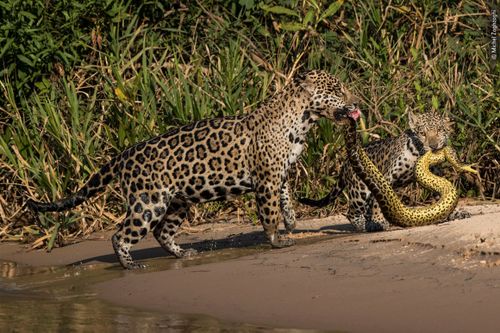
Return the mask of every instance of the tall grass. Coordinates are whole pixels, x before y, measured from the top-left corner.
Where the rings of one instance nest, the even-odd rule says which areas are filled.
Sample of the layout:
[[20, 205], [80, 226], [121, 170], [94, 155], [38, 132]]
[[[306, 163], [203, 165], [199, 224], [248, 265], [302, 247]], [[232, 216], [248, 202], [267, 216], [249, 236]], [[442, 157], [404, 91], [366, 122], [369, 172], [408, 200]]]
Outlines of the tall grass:
[[[407, 111], [424, 112], [434, 109], [449, 115], [457, 123], [452, 142], [464, 160], [479, 162], [481, 179], [453, 177], [464, 195], [490, 198], [499, 197], [499, 130], [498, 65], [490, 62], [487, 32], [489, 7], [481, 1], [453, 1], [442, 4], [426, 1], [367, 1], [363, 2], [289, 1], [200, 1], [168, 4], [158, 1], [135, 2], [86, 0], [80, 5], [64, 6], [64, 2], [33, 1], [32, 5], [10, 0], [9, 9], [22, 7], [23, 16], [0, 15], [0, 27], [24, 25], [26, 29], [13, 35], [3, 28], [0, 70], [0, 238], [29, 240], [36, 246], [53, 246], [120, 222], [123, 209], [119, 191], [114, 187], [83, 207], [64, 213], [34, 216], [22, 209], [25, 199], [55, 200], [75, 191], [98, 166], [126, 147], [176, 126], [202, 118], [250, 112], [261, 101], [285, 85], [295, 72], [304, 69], [321, 68], [340, 76], [361, 99], [365, 125], [364, 140], [398, 134], [405, 129]], [[291, 178], [296, 193], [319, 196], [328, 190], [338, 174], [344, 148], [340, 129], [323, 119], [309, 137], [308, 147]]]

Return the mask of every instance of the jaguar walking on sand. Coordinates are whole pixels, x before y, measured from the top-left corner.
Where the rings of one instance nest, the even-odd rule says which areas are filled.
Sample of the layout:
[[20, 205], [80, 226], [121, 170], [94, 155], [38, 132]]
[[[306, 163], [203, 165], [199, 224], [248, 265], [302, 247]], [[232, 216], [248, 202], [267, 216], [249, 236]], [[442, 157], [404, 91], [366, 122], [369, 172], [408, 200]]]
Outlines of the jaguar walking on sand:
[[186, 216], [190, 205], [202, 202], [226, 199], [249, 192], [255, 192], [258, 215], [268, 239], [273, 247], [283, 247], [293, 245], [293, 239], [279, 236], [278, 225], [283, 215], [286, 230], [291, 231], [295, 226], [295, 214], [290, 205], [287, 181], [287, 172], [303, 150], [306, 134], [318, 118], [325, 117], [335, 121], [341, 114], [349, 114], [355, 118], [359, 115], [356, 99], [337, 78], [323, 71], [311, 71], [306, 74], [297, 76], [281, 91], [266, 100], [253, 112], [243, 116], [217, 118], [199, 121], [171, 130], [166, 133], [126, 149], [95, 173], [82, 188], [70, 197], [51, 203], [41, 203], [30, 200], [27, 204], [32, 210], [39, 212], [66, 210], [80, 204], [102, 190], [116, 177], [120, 178], [122, 191], [128, 203], [126, 218], [112, 238], [113, 247], [122, 267], [129, 269], [144, 267], [131, 259], [130, 248], [151, 230], [163, 248], [177, 257], [191, 256], [197, 252], [192, 249], [183, 249], [174, 242], [174, 235]]

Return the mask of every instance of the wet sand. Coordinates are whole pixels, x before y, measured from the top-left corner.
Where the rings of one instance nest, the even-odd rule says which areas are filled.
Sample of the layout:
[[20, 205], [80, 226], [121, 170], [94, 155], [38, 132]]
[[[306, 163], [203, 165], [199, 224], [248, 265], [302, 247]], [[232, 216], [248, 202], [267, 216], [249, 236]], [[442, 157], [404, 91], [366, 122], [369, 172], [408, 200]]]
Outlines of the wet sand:
[[[91, 285], [99, 298], [122, 305], [168, 313], [208, 315], [225, 321], [246, 323], [271, 327], [364, 332], [416, 332], [429, 331], [452, 332], [500, 332], [500, 204], [464, 207], [473, 214], [472, 218], [423, 227], [368, 234], [353, 233], [344, 216], [335, 216], [322, 219], [298, 221], [298, 231], [293, 235], [299, 244], [291, 248], [271, 249], [264, 241], [260, 226], [229, 224], [203, 225], [180, 237], [180, 243], [189, 244], [201, 251], [200, 258], [215, 260], [186, 259], [178, 260], [166, 255], [153, 239], [149, 238], [139, 243], [132, 253], [136, 259], [145, 261], [151, 268], [144, 271], [125, 272], [118, 277]], [[18, 245], [0, 244], [0, 258], [28, 265], [104, 264], [117, 266], [109, 239], [111, 233], [102, 233], [87, 241], [54, 250], [49, 254], [42, 251], [27, 252]], [[160, 268], [166, 263], [170, 264], [167, 270]], [[234, 253], [224, 258], [220, 254]]]

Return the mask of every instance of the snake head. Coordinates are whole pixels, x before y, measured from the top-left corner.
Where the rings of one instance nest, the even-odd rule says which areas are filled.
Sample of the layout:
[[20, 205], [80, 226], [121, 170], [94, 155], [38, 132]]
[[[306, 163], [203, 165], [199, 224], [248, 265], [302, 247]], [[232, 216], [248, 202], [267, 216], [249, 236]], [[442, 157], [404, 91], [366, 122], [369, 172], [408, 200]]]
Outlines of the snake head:
[[479, 175], [479, 172], [475, 169], [472, 168], [478, 166], [478, 163], [472, 163], [474, 164], [463, 165], [460, 167], [461, 171], [465, 172], [469, 172], [475, 174], [475, 175]]

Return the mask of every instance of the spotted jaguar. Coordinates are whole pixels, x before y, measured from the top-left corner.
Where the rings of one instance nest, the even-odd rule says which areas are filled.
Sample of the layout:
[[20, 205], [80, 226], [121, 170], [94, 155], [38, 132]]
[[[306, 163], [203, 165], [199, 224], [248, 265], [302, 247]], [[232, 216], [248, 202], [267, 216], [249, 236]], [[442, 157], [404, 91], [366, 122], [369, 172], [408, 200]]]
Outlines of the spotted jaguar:
[[134, 262], [130, 253], [131, 247], [152, 230], [156, 239], [164, 249], [179, 258], [193, 255], [197, 252], [192, 249], [182, 249], [174, 240], [175, 233], [187, 215], [190, 205], [215, 200], [224, 200], [249, 192], [255, 192], [258, 216], [271, 246], [279, 248], [293, 245], [293, 239], [279, 234], [278, 225], [282, 216], [287, 232], [295, 228], [295, 215], [290, 203], [289, 189], [287, 183], [287, 172], [303, 150], [307, 132], [321, 116], [336, 121], [340, 114], [349, 114], [356, 118], [359, 114], [356, 97], [334, 76], [323, 71], [314, 70], [294, 77], [292, 81], [281, 90], [266, 100], [254, 111], [245, 115], [202, 120], [174, 129], [144, 142], [136, 144], [114, 157], [92, 176], [80, 190], [65, 199], [50, 203], [28, 201], [26, 205], [36, 212], [61, 211], [77, 206], [104, 189], [115, 178], [119, 177], [128, 208], [125, 218], [112, 238], [113, 247], [120, 263], [126, 270], [145, 266]]
[[[435, 112], [416, 114], [409, 112], [408, 117], [409, 129], [398, 136], [372, 142], [364, 147], [366, 153], [391, 185], [395, 188], [402, 188], [415, 180], [414, 171], [417, 160], [428, 151], [438, 151], [447, 145], [447, 141], [452, 131], [451, 123], [447, 117], [439, 115]], [[380, 209], [379, 205], [366, 185], [354, 172], [350, 164], [347, 160], [343, 165], [337, 183], [326, 196], [318, 200], [307, 198], [298, 198], [299, 202], [308, 206], [323, 207], [333, 202], [346, 187], [349, 199], [347, 218], [357, 231], [375, 231], [386, 230], [389, 226]], [[454, 212], [448, 219], [468, 217], [468, 212]]]

